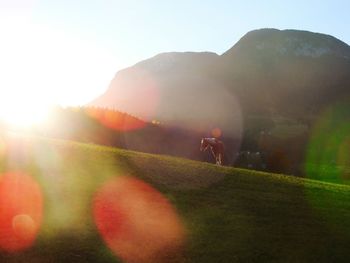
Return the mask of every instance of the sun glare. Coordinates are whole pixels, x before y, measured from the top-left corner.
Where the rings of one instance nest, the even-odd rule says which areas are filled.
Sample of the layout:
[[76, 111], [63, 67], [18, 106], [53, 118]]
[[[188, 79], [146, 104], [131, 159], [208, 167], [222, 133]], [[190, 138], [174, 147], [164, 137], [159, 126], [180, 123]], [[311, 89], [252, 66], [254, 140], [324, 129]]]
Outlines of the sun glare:
[[1, 107], [0, 112], [0, 119], [8, 124], [22, 127], [26, 127], [41, 123], [45, 120], [48, 114], [48, 108], [40, 107], [36, 107], [30, 106], [21, 108], [12, 107], [10, 106], [9, 108], [5, 108]]
[[0, 48], [0, 119], [17, 126], [28, 126], [42, 122], [47, 116], [49, 109], [52, 105], [84, 105], [95, 98], [98, 90], [102, 91], [106, 88], [111, 77], [114, 73], [114, 68], [113, 56], [105, 52], [93, 43], [80, 38], [63, 31], [39, 24], [24, 18], [16, 17], [4, 17], [0, 16], [0, 31], [1, 35]]
[[13, 126], [20, 127], [28, 127], [34, 125], [39, 124], [44, 121], [47, 117], [50, 109], [49, 105], [44, 99], [36, 98], [24, 92], [19, 93], [19, 89], [17, 92], [21, 97], [15, 95], [14, 92], [6, 91], [8, 92], [2, 91], [2, 98], [0, 98], [0, 120], [4, 122]]

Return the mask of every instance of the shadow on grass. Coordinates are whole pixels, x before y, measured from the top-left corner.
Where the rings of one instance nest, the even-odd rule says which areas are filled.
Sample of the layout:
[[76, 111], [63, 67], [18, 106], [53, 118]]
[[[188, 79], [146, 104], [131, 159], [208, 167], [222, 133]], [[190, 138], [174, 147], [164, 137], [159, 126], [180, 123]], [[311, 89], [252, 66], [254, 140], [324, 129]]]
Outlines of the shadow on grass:
[[0, 262], [19, 263], [25, 262], [27, 263], [48, 262], [52, 263], [71, 262], [83, 263], [84, 262], [94, 262], [98, 263], [109, 262], [121, 262], [114, 256], [97, 236], [91, 234], [87, 236], [77, 236], [73, 235], [57, 236], [51, 239], [44, 239], [38, 240], [37, 244], [32, 248], [22, 252], [12, 254], [0, 253]]

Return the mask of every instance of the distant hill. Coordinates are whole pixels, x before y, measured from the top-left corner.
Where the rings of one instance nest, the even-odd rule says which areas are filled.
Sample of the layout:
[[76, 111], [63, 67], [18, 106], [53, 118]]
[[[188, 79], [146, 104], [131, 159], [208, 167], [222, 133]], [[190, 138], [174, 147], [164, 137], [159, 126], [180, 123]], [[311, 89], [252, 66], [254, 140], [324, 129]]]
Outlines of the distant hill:
[[230, 49], [220, 56], [213, 53], [203, 52], [198, 53], [190, 52], [180, 53], [176, 52], [160, 54], [117, 73], [106, 92], [91, 103], [90, 105], [116, 108], [147, 120], [155, 119], [170, 124], [180, 124], [199, 129], [210, 129], [218, 127], [232, 135], [241, 134], [244, 118], [257, 115], [266, 117], [277, 116], [296, 118], [313, 118], [327, 105], [350, 95], [350, 47], [345, 43], [331, 36], [323, 34], [294, 30], [261, 29], [247, 33]]

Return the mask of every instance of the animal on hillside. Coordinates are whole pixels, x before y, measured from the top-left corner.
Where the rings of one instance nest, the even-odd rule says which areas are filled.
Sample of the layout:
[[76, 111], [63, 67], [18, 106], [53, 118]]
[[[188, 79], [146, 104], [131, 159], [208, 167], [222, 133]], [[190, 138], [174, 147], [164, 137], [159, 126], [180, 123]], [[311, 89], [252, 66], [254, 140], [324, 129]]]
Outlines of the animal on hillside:
[[215, 160], [217, 165], [223, 165], [224, 151], [224, 143], [216, 138], [202, 138], [201, 142], [200, 151], [203, 151], [210, 150]]

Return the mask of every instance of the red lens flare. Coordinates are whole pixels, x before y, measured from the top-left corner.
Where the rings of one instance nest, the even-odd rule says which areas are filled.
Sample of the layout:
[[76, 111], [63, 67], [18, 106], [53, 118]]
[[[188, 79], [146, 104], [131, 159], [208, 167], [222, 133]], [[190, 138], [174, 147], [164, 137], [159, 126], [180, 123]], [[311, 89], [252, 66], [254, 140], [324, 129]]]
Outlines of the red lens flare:
[[20, 173], [6, 173], [0, 179], [0, 249], [7, 252], [16, 252], [31, 247], [35, 240], [41, 225], [43, 212], [43, 200], [42, 193], [38, 184], [28, 175]]
[[179, 257], [184, 240], [185, 232], [183, 225], [174, 208], [164, 196], [152, 187], [140, 180], [130, 177], [118, 177], [106, 183], [97, 193], [94, 200], [93, 209], [95, 222], [100, 233], [103, 239], [111, 250], [125, 262], [167, 262], [170, 258]]
[[145, 122], [137, 118], [127, 114], [112, 110], [107, 109], [95, 108], [88, 108], [86, 111], [89, 116], [95, 119], [100, 122], [100, 123], [106, 127], [116, 130], [121, 131], [130, 131], [142, 128], [147, 124]]

